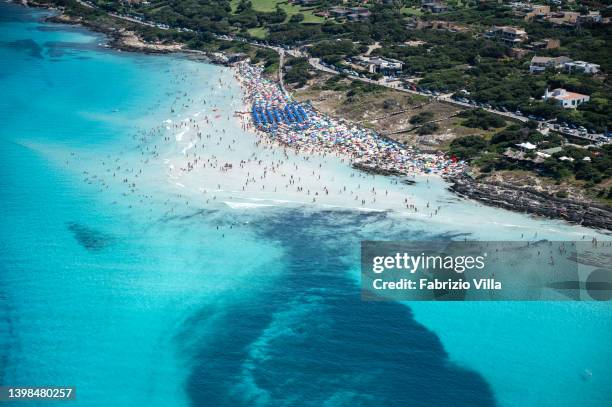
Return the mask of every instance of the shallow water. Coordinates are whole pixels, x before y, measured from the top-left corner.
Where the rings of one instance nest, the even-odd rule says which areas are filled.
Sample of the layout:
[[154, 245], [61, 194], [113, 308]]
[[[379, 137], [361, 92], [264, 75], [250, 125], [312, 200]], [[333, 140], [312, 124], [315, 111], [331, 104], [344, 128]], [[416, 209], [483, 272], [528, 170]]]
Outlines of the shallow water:
[[[240, 90], [230, 70], [174, 56], [150, 56], [120, 53], [99, 46], [105, 39], [80, 29], [36, 22], [43, 12], [0, 4], [0, 124], [0, 220], [0, 329], [1, 383], [23, 385], [52, 384], [76, 386], [78, 405], [354, 405], [577, 405], [604, 405], [612, 389], [611, 310], [607, 305], [580, 303], [534, 303], [406, 304], [361, 302], [358, 285], [359, 242], [363, 239], [439, 239], [462, 238], [509, 240], [525, 238], [589, 239], [595, 232], [549, 220], [540, 220], [456, 199], [438, 178], [420, 178], [414, 186], [396, 184], [388, 178], [363, 176], [335, 157], [304, 157], [256, 143], [256, 136], [243, 131], [233, 112], [241, 109]], [[221, 164], [232, 162], [231, 172], [209, 167], [181, 172], [193, 153]], [[292, 174], [311, 195], [284, 187]], [[346, 201], [351, 192], [369, 199], [365, 206]], [[419, 207], [419, 214], [405, 209], [404, 198]], [[262, 171], [274, 161], [280, 165], [275, 173]], [[198, 141], [195, 123], [209, 139]], [[242, 190], [246, 177], [256, 179]], [[331, 194], [320, 193], [322, 183]], [[428, 217], [440, 205], [438, 215]]]

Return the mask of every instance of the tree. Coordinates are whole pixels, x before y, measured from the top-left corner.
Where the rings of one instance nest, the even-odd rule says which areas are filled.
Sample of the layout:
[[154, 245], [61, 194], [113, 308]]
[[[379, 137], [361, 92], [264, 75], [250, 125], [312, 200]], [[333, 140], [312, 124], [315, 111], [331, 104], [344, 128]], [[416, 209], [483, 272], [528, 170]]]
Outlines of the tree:
[[414, 125], [417, 125], [425, 123], [432, 120], [433, 118], [433, 113], [428, 111], [423, 111], [425, 112], [421, 112], [414, 116], [410, 118], [409, 122]]
[[309, 66], [308, 62], [306, 58], [294, 58], [289, 61], [286, 67], [287, 71], [284, 75], [284, 78], [287, 83], [297, 84], [297, 87], [301, 87], [304, 86], [310, 77], [308, 70]]
[[459, 138], [452, 141], [450, 145], [449, 154], [453, 155], [462, 160], [471, 161], [485, 151], [488, 145], [487, 141], [481, 136], [472, 135]]
[[298, 23], [304, 20], [304, 14], [300, 13], [297, 13], [290, 18], [289, 22], [292, 23]]
[[542, 170], [541, 171], [542, 175], [558, 180], [569, 177], [571, 173], [569, 169], [555, 157], [551, 157], [546, 159], [544, 163], [541, 166]]
[[417, 130], [417, 134], [420, 135], [427, 135], [431, 134], [435, 132], [439, 129], [438, 125], [434, 123], [427, 123], [422, 126]]
[[485, 109], [475, 109], [473, 110], [468, 110], [460, 113], [459, 116], [467, 119], [462, 122], [462, 126], [473, 128], [480, 128], [484, 130], [488, 130], [490, 128], [497, 128], [505, 126], [505, 120], [497, 115], [484, 110]]

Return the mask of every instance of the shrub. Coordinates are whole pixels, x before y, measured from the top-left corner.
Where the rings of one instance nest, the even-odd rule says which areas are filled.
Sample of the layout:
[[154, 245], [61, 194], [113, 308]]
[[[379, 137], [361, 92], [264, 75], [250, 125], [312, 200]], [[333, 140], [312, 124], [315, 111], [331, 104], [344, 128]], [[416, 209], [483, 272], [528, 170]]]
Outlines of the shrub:
[[500, 117], [499, 116], [482, 109], [466, 110], [458, 115], [467, 119], [462, 122], [462, 126], [473, 128], [480, 128], [484, 130], [501, 127], [505, 125], [505, 120]]
[[453, 155], [460, 159], [469, 161], [472, 160], [481, 154], [485, 150], [488, 145], [487, 141], [482, 137], [473, 135], [459, 138], [452, 141], [450, 145], [449, 154]]
[[290, 18], [289, 22], [294, 23], [298, 23], [304, 20], [304, 14], [300, 13], [297, 13]]
[[420, 127], [416, 132], [420, 135], [427, 135], [431, 134], [435, 132], [439, 129], [438, 125], [434, 123], [427, 123]]
[[421, 112], [414, 116], [410, 118], [409, 122], [414, 125], [417, 125], [425, 123], [432, 120], [433, 118], [433, 113], [432, 113], [428, 111], [423, 111], [425, 112]]

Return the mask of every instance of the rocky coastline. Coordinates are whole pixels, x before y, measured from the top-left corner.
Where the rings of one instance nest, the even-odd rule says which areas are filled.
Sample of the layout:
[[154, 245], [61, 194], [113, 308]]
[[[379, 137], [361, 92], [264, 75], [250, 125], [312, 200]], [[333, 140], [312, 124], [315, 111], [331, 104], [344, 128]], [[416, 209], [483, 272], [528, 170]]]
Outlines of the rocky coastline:
[[188, 49], [181, 43], [163, 44], [149, 43], [144, 41], [138, 36], [136, 32], [125, 28], [118, 28], [102, 23], [95, 22], [82, 17], [66, 14], [63, 9], [58, 8], [51, 4], [29, 0], [24, 0], [19, 3], [27, 7], [31, 7], [44, 8], [58, 13], [44, 19], [48, 22], [86, 27], [89, 30], [103, 34], [107, 37], [106, 47], [122, 51], [153, 54], [183, 53], [195, 58], [201, 58], [211, 63], [227, 65], [227, 61], [220, 56], [198, 50]]
[[451, 185], [449, 189], [460, 196], [476, 200], [488, 205], [499, 207], [514, 211], [552, 218], [562, 219], [569, 222], [587, 227], [608, 231], [612, 231], [612, 209], [596, 203], [556, 197], [536, 190], [528, 186], [521, 187], [504, 185], [496, 182], [477, 180], [467, 176], [459, 176], [448, 179]]
[[403, 174], [398, 171], [394, 170], [386, 169], [380, 167], [373, 164], [371, 164], [355, 161], [350, 165], [356, 169], [370, 174], [388, 176], [403, 176]]

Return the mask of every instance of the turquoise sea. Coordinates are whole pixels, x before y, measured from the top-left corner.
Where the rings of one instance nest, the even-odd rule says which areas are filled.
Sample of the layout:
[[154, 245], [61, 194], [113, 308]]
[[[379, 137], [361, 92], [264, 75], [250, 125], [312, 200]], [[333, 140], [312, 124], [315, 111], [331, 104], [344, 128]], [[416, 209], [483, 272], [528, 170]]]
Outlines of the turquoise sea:
[[[240, 90], [229, 69], [191, 60], [181, 55], [154, 56], [117, 52], [104, 47], [105, 38], [83, 29], [40, 22], [48, 12], [0, 3], [0, 385], [32, 386], [37, 385], [77, 386], [75, 406], [389, 405], [414, 406], [460, 405], [543, 406], [605, 406], [612, 398], [612, 308], [609, 304], [564, 302], [404, 303], [361, 301], [359, 286], [359, 244], [360, 240], [472, 239], [515, 240], [524, 235], [560, 240], [606, 238], [592, 231], [550, 220], [540, 220], [459, 200], [446, 191], [441, 180], [418, 180], [409, 193], [445, 208], [436, 219], [395, 216], [391, 213], [312, 205], [287, 205], [286, 199], [267, 200], [256, 194], [210, 193], [225, 181], [218, 172], [206, 174], [201, 190], [190, 191], [189, 179], [176, 178], [169, 166], [177, 156], [188, 155], [190, 146], [160, 147], [147, 140], [151, 132], [174, 131], [170, 123], [197, 117], [205, 102], [219, 117], [210, 130], [220, 141], [214, 159], [231, 160], [239, 154], [277, 154], [253, 146], [254, 135], [244, 132], [231, 116], [239, 107]], [[325, 164], [337, 177], [358, 178], [343, 162]], [[400, 187], [381, 177], [372, 181], [392, 192]], [[289, 157], [302, 165], [315, 165], [293, 156]], [[224, 148], [234, 138], [236, 147]]]

